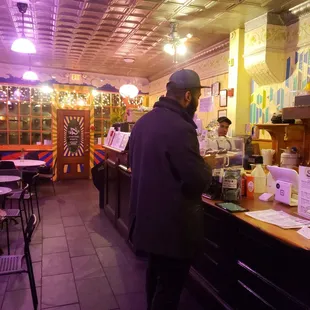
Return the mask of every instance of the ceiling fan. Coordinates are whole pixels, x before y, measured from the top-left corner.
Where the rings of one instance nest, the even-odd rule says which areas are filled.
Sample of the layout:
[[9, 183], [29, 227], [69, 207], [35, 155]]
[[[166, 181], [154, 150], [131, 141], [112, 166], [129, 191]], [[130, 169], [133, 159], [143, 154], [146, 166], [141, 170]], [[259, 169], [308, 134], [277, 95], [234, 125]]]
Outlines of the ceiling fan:
[[187, 47], [185, 43], [193, 39], [196, 41], [200, 39], [196, 38], [193, 38], [193, 34], [188, 33], [185, 37], [181, 38], [177, 30], [177, 23], [175, 22], [171, 22], [170, 25], [170, 32], [167, 36], [167, 40], [164, 46], [164, 51], [170, 55], [173, 56], [173, 63], [177, 63], [177, 56], [180, 55], [184, 55], [187, 51]]

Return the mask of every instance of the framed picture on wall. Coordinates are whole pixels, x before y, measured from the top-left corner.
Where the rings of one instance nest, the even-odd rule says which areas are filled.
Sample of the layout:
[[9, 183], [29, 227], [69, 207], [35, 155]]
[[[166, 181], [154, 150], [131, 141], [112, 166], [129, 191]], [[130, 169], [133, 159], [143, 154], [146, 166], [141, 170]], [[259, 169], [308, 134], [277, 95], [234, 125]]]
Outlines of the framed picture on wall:
[[220, 83], [218, 82], [216, 82], [211, 85], [211, 90], [212, 96], [218, 96], [220, 93]]
[[227, 115], [227, 110], [226, 109], [224, 110], [218, 110], [218, 118], [222, 117], [226, 117]]
[[227, 107], [227, 90], [225, 89], [226, 90], [221, 90], [220, 93], [220, 99], [219, 106], [222, 107]]

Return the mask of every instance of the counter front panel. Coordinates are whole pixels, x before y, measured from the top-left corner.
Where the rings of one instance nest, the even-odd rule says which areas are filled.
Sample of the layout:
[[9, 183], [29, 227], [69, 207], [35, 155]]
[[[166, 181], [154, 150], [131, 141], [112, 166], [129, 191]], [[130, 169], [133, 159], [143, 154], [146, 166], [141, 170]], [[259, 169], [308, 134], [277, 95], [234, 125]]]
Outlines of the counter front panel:
[[[308, 291], [308, 284], [310, 277], [310, 241], [301, 236], [294, 230], [285, 230], [273, 225], [255, 220], [244, 213], [230, 213], [215, 205], [216, 201], [208, 200], [202, 197], [204, 210], [204, 246], [202, 250], [193, 262], [188, 285], [189, 289], [198, 297], [206, 309], [245, 309], [274, 309], [285, 310], [310, 309], [310, 295]], [[115, 226], [124, 237], [128, 237], [128, 223], [131, 173], [128, 169], [128, 154], [106, 149], [106, 165], [105, 200], [104, 210]], [[259, 201], [256, 196], [255, 200], [243, 199], [241, 205], [252, 211], [268, 209], [282, 210], [296, 216], [296, 208], [289, 208], [279, 203], [270, 203]]]

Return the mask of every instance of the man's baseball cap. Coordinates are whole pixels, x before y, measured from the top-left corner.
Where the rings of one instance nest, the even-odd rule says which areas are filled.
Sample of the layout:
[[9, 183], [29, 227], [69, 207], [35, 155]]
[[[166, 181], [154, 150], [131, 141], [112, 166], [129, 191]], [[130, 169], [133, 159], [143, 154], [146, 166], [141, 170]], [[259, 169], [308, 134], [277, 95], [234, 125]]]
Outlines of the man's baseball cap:
[[201, 88], [211, 88], [208, 86], [202, 86], [200, 80], [199, 76], [195, 71], [188, 69], [184, 69], [177, 71], [170, 76], [169, 81], [166, 86], [167, 90], [170, 89], [182, 89]]

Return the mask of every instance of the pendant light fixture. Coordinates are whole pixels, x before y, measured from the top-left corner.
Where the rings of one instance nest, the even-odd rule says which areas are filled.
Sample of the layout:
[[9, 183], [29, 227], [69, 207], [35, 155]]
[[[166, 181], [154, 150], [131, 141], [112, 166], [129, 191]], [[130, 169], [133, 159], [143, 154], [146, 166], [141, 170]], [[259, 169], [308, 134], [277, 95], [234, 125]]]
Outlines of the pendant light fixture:
[[24, 14], [27, 12], [28, 4], [26, 3], [17, 2], [17, 7], [19, 11], [22, 15], [22, 36], [21, 38], [17, 38], [13, 43], [11, 47], [11, 50], [15, 52], [29, 54], [35, 54], [36, 50], [35, 46], [32, 41], [28, 39], [25, 37], [24, 26]]
[[29, 70], [24, 73], [23, 75], [23, 79], [26, 80], [30, 81], [34, 81], [38, 80], [38, 78], [37, 74], [33, 71], [31, 69], [31, 57], [29, 54]]
[[132, 99], [136, 97], [139, 93], [139, 90], [135, 85], [131, 84], [126, 84], [121, 86], [119, 92], [122, 97], [127, 98], [125, 97]]
[[38, 80], [38, 77], [36, 73], [29, 68], [29, 71], [26, 71], [23, 75], [23, 79], [25, 80], [34, 81]]

